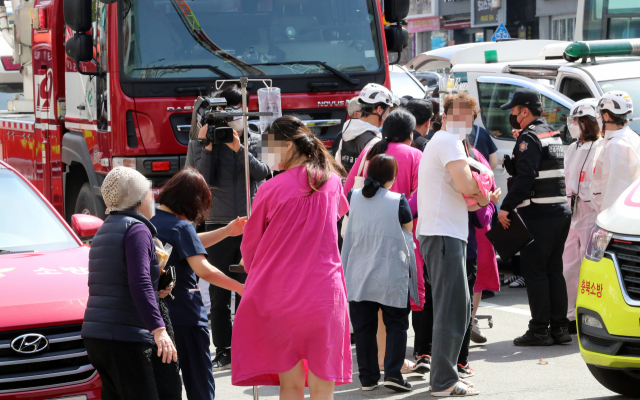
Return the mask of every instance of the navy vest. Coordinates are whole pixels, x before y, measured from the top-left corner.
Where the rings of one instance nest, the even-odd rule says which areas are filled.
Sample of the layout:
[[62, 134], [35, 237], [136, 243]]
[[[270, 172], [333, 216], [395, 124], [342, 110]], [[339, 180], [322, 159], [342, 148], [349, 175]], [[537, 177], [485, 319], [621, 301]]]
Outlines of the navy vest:
[[[82, 338], [93, 338], [111, 340], [153, 343], [153, 334], [148, 331], [134, 303], [128, 282], [128, 276], [124, 245], [124, 236], [128, 229], [135, 224], [145, 224], [151, 232], [152, 236], [156, 236], [156, 229], [145, 217], [133, 210], [109, 214], [105, 221], [94, 237], [89, 254], [89, 274], [88, 278], [89, 296], [81, 333]], [[154, 250], [150, 268], [151, 278], [157, 300], [157, 291], [160, 274], [157, 257]], [[149, 247], [154, 246], [150, 240]]]

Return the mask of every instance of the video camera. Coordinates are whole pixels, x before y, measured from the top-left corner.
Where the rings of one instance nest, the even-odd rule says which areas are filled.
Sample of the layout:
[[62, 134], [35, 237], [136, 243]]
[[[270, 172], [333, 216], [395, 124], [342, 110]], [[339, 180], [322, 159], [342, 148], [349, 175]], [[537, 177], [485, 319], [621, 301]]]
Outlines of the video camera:
[[227, 102], [225, 98], [202, 97], [202, 101], [199, 107], [196, 111], [201, 126], [208, 125], [208, 129], [206, 139], [199, 139], [205, 147], [211, 143], [217, 144], [228, 143], [232, 143], [234, 138], [233, 128], [229, 127], [228, 122], [234, 121], [234, 116], [225, 114], [243, 112], [239, 107], [227, 107]]

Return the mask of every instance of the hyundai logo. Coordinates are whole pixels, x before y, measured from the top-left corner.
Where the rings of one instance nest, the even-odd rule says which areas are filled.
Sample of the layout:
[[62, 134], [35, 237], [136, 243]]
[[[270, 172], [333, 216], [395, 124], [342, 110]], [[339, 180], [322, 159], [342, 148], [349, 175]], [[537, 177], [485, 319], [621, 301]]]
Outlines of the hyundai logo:
[[42, 335], [33, 333], [31, 334], [27, 334], [16, 337], [11, 343], [11, 348], [15, 351], [19, 353], [28, 354], [36, 353], [46, 349], [49, 343], [46, 337]]

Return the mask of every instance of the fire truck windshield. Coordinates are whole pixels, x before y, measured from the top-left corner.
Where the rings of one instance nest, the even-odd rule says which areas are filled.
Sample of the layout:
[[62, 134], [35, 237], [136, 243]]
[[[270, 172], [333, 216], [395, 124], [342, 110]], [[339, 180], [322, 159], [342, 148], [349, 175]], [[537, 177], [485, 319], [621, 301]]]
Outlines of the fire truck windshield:
[[328, 0], [324, 1], [302, 0], [124, 0], [121, 4], [121, 17], [123, 37], [123, 70], [129, 78], [146, 79], [165, 79], [312, 74], [341, 74], [344, 80], [349, 73], [377, 71], [381, 65], [380, 43], [381, 37], [376, 0]]

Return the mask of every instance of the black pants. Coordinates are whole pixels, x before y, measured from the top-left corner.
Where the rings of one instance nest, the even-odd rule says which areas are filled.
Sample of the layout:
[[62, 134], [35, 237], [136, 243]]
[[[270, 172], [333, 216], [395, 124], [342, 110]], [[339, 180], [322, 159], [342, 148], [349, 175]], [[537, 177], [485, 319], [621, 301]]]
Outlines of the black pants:
[[207, 327], [201, 326], [175, 326], [176, 342], [182, 374], [186, 393], [189, 400], [213, 400], [215, 397], [215, 383], [212, 368], [212, 364], [209, 347], [209, 332]]
[[[177, 362], [163, 363], [162, 358], [157, 356], [158, 350], [157, 345], [153, 344], [152, 347], [153, 351], [151, 359], [152, 361], [155, 381], [158, 394], [159, 400], [182, 400], [182, 382], [180, 377], [179, 366]], [[159, 304], [159, 308], [168, 334], [176, 346], [175, 334], [171, 322], [168, 308], [164, 299], [160, 299]]]
[[84, 343], [90, 361], [99, 373], [102, 383], [101, 395], [103, 400], [159, 400], [152, 364], [153, 350], [151, 344], [139, 342], [130, 342], [89, 338], [85, 338]]
[[565, 280], [563, 274], [563, 262], [562, 257], [571, 222], [571, 216], [568, 214], [562, 217], [543, 219], [522, 219], [534, 239], [532, 243], [521, 250], [521, 263], [522, 273], [525, 280], [532, 318], [529, 323], [529, 330], [534, 333], [544, 334], [549, 328], [567, 327], [569, 322], [566, 316], [568, 304], [568, 300]]
[[[416, 315], [414, 311], [412, 322], [414, 325], [414, 331], [416, 330], [415, 326], [418, 326], [414, 343], [414, 350], [419, 356], [424, 355], [431, 355], [431, 351], [433, 328], [433, 302], [431, 284], [425, 266], [424, 270], [425, 286], [425, 304], [423, 310]], [[468, 286], [471, 299], [472, 309], [473, 311], [473, 298], [474, 288], [477, 276], [477, 259], [467, 259], [466, 262]], [[458, 363], [464, 365], [468, 364], [468, 359], [472, 321], [473, 317], [471, 317], [467, 330], [464, 337], [459, 357], [458, 358]]]
[[[212, 285], [209, 290], [211, 305], [211, 334], [212, 342], [216, 349], [216, 357], [231, 348], [232, 329], [231, 316], [231, 291]], [[240, 247], [242, 240], [242, 236], [236, 237], [229, 237], [212, 246], [207, 249], [208, 255], [208, 261], [226, 275], [242, 283], [246, 281], [246, 274], [229, 272], [229, 265], [238, 264], [241, 259]], [[218, 225], [208, 224], [205, 226], [201, 226], [199, 231], [210, 231], [225, 227], [227, 225]], [[236, 310], [240, 300], [240, 296], [236, 293]]]
[[353, 325], [360, 382], [364, 386], [378, 383], [380, 376], [380, 369], [378, 363], [378, 350], [376, 337], [378, 325], [378, 310], [382, 308], [383, 319], [386, 329], [386, 347], [384, 365], [385, 377], [403, 379], [400, 371], [404, 363], [407, 340], [407, 332], [409, 325], [409, 318], [410, 306], [407, 300], [407, 308], [398, 308], [385, 306], [375, 302], [364, 301], [349, 303], [351, 323]]

